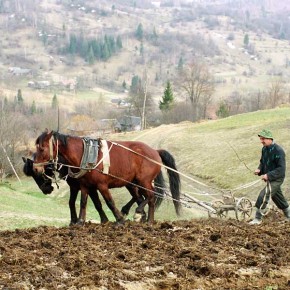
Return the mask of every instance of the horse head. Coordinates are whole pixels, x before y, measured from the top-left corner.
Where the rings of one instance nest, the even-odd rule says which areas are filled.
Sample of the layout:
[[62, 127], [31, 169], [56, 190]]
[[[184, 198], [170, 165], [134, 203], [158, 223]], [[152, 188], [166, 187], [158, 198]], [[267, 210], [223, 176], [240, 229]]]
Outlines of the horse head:
[[45, 170], [45, 165], [52, 164], [57, 158], [57, 145], [55, 140], [54, 133], [53, 131], [49, 132], [47, 130], [44, 132], [37, 138], [35, 143], [36, 147], [36, 151], [34, 156], [34, 160], [33, 169], [34, 170], [36, 174], [43, 174]]
[[49, 194], [55, 189], [53, 188], [51, 179], [45, 177], [46, 174], [48, 176], [52, 176], [53, 172], [51, 169], [52, 168], [46, 167], [45, 170], [45, 175], [40, 175], [35, 173], [35, 172], [33, 169], [33, 167], [34, 161], [28, 158], [22, 157], [24, 164], [23, 171], [25, 175], [30, 176], [33, 178], [38, 186], [44, 194]]

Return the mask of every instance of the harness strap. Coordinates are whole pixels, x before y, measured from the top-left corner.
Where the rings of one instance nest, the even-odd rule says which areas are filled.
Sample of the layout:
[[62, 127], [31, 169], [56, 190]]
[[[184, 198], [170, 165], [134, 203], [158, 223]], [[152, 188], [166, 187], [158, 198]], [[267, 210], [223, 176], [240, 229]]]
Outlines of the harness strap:
[[71, 170], [72, 166], [68, 166], [68, 175], [73, 178], [79, 178], [85, 175], [87, 172], [96, 169], [103, 161], [103, 169], [102, 173], [107, 174], [109, 174], [109, 170], [110, 162], [109, 154], [114, 144], [112, 143], [110, 147], [111, 148], [108, 148], [107, 141], [103, 140], [102, 141], [102, 145], [104, 145], [104, 150], [102, 150], [103, 154], [102, 158], [101, 158], [95, 166], [91, 168], [80, 168], [79, 172], [75, 173]]

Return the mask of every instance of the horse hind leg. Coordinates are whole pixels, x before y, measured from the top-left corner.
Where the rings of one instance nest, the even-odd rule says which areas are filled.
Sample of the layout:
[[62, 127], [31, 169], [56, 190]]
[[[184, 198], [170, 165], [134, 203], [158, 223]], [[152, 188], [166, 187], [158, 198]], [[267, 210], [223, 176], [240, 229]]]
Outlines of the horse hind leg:
[[93, 202], [95, 207], [99, 214], [100, 218], [100, 222], [103, 223], [104, 223], [108, 222], [108, 218], [105, 213], [102, 207], [101, 201], [100, 201], [98, 193], [96, 190], [89, 192], [89, 195]]
[[129, 212], [131, 208], [134, 204], [136, 201], [136, 200], [133, 196], [130, 201], [122, 207], [121, 212], [122, 213], [124, 217], [128, 216]]
[[88, 195], [87, 192], [82, 191], [84, 190], [81, 190], [81, 194], [80, 207], [79, 217], [77, 223], [77, 224], [82, 225], [85, 223], [86, 217], [86, 211]]
[[115, 218], [117, 223], [124, 223], [125, 221], [124, 217], [122, 214], [117, 208], [110, 192], [108, 189], [109, 188], [99, 188], [99, 190], [103, 197], [107, 205], [112, 212]]
[[142, 194], [145, 198], [139, 206], [137, 207], [135, 215], [136, 214], [142, 214], [146, 205], [148, 202], [148, 208], [149, 206], [148, 213], [148, 217], [147, 222], [149, 223], [153, 223], [154, 221], [155, 201], [154, 186], [153, 188], [152, 183], [151, 181], [146, 183], [147, 182], [140, 183], [140, 189], [139, 187], [140, 194]]
[[147, 204], [148, 203], [148, 199], [146, 198], [142, 198], [142, 201], [139, 205], [138, 203], [138, 207], [137, 207], [135, 212], [134, 217], [133, 216], [135, 222], [146, 222], [146, 213], [144, 209], [144, 208]]
[[[126, 216], [129, 214], [129, 211], [135, 202], [140, 206], [141, 204], [144, 200], [143, 196], [139, 194], [138, 188], [137, 186], [133, 186], [129, 185], [125, 187], [127, 188], [127, 189], [130, 193], [132, 197], [132, 199], [124, 206], [123, 207], [121, 211], [125, 217]], [[143, 206], [143, 211], [139, 213], [135, 213], [134, 218], [135, 221], [140, 222], [140, 221], [145, 222], [146, 220], [146, 211], [145, 213], [144, 208]]]

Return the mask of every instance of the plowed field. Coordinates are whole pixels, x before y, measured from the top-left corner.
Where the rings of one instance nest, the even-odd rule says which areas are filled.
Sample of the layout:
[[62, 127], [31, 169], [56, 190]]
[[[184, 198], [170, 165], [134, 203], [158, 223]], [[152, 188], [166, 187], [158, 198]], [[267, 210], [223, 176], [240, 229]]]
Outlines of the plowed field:
[[267, 217], [262, 225], [253, 226], [234, 220], [211, 219], [173, 222], [157, 222], [153, 225], [128, 222], [124, 225], [120, 226], [113, 223], [101, 224], [88, 223], [81, 227], [76, 226], [63, 228], [43, 227], [21, 230], [0, 232], [0, 289], [130, 289], [135, 290], [156, 289], [290, 289], [290, 223], [283, 223], [281, 214], [274, 213]]

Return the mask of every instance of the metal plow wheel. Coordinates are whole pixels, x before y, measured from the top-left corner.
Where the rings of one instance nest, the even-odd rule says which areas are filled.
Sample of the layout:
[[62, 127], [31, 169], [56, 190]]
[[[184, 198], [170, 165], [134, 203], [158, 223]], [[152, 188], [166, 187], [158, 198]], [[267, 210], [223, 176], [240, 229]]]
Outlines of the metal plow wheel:
[[246, 221], [250, 219], [251, 218], [252, 210], [252, 202], [247, 198], [242, 197], [242, 198], [239, 199], [236, 204], [235, 212], [237, 220], [242, 221]]

